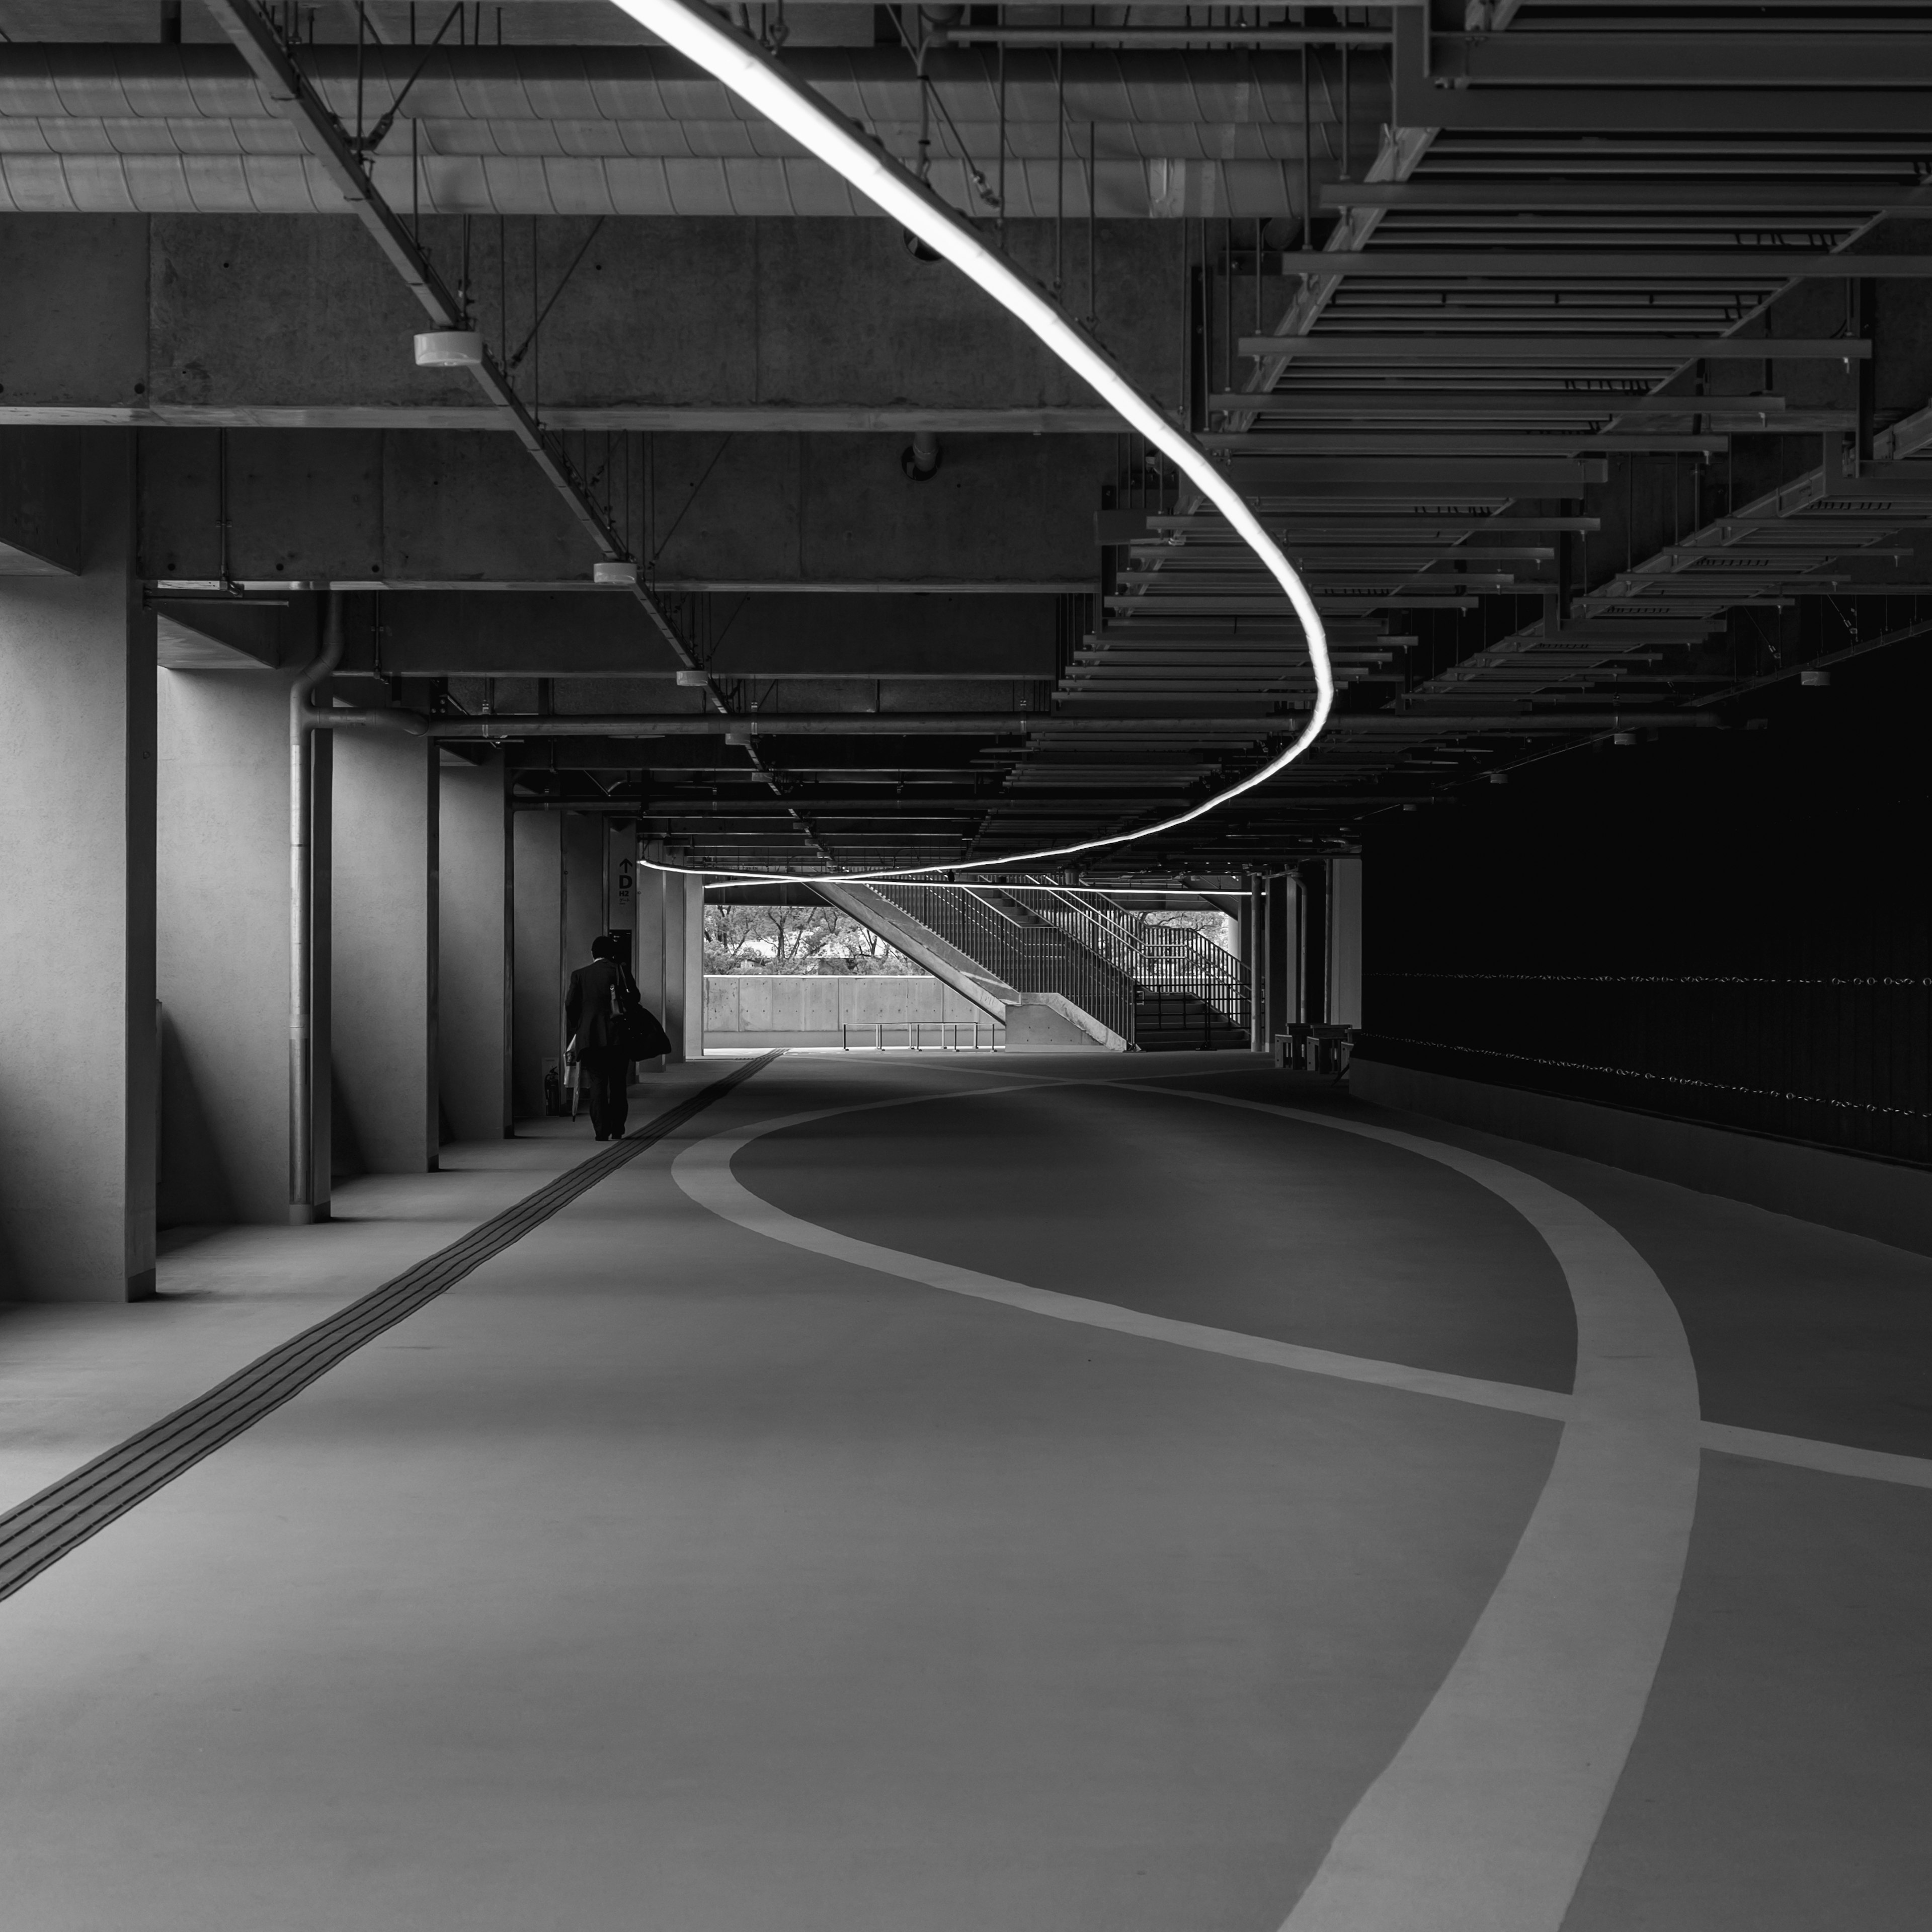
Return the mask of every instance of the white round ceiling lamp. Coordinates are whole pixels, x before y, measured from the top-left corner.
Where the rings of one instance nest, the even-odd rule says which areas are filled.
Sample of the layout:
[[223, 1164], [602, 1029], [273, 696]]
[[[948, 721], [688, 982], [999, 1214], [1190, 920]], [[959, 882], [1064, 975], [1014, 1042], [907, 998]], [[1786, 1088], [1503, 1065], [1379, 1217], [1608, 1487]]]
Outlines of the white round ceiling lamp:
[[[1301, 754], [1322, 731], [1333, 706], [1334, 683], [1324, 628], [1306, 586], [1228, 477], [1040, 289], [1018, 272], [970, 224], [874, 142], [843, 120], [752, 40], [695, 0], [616, 0], [616, 4], [651, 33], [710, 74], [1003, 305], [1137, 432], [1166, 455], [1220, 511], [1280, 585], [1303, 626], [1316, 686], [1314, 708], [1289, 746], [1256, 771], [1187, 811], [1128, 832], [980, 860], [865, 872], [826, 872], [828, 880], [890, 879], [1006, 867], [1136, 842], [1199, 820], [1274, 776]], [[808, 874], [746, 873], [650, 862], [654, 869], [749, 880], [773, 877], [809, 880]]]
[[440, 330], [417, 333], [414, 338], [415, 362], [419, 368], [473, 368], [481, 366], [484, 358], [481, 332], [473, 330]]

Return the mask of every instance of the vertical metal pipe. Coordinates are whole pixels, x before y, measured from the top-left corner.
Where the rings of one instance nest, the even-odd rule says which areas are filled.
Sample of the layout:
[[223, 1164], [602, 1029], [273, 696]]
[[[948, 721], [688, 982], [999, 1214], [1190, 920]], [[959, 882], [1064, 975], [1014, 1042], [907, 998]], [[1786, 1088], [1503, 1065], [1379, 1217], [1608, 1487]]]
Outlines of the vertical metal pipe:
[[289, 1033], [289, 1220], [298, 1226], [312, 1220], [314, 1213], [313, 1107], [309, 938], [312, 901], [311, 842], [313, 797], [308, 732], [303, 722], [292, 722], [289, 735], [290, 815], [290, 1019]]
[[1064, 102], [1064, 49], [1055, 48], [1056, 110], [1056, 220], [1054, 293], [1058, 298], [1064, 289], [1064, 260], [1065, 160], [1064, 158], [1066, 124]]
[[1087, 320], [1090, 328], [1097, 321], [1097, 306], [1096, 290], [1097, 248], [1097, 148], [1095, 124], [1090, 121], [1087, 188], [1089, 202]]
[[1312, 146], [1311, 69], [1312, 49], [1305, 46], [1301, 50], [1300, 70], [1303, 131], [1303, 248], [1313, 248]]
[[1265, 878], [1251, 875], [1240, 926], [1240, 957], [1248, 975], [1248, 1021], [1251, 1048], [1258, 1053], [1269, 1051], [1266, 1015]]
[[292, 1224], [304, 1225], [316, 1219], [314, 1132], [315, 1076], [313, 1046], [314, 988], [312, 940], [314, 893], [314, 786], [310, 740], [314, 718], [310, 696], [339, 664], [344, 650], [341, 602], [338, 593], [322, 589], [322, 643], [317, 656], [293, 681], [290, 692], [289, 734], [290, 820], [290, 1220]]
[[1235, 227], [1232, 216], [1224, 221], [1224, 257], [1222, 286], [1223, 387], [1231, 392], [1234, 386], [1232, 368], [1235, 354], [1233, 348], [1235, 266]]
[[[995, 226], [1001, 247], [1004, 247], [1006, 215], [1006, 46], [1003, 40], [998, 47], [998, 182], [999, 204]], [[996, 19], [1003, 18], [1003, 8], [996, 8]]]
[[1346, 40], [1340, 50], [1341, 70], [1342, 129], [1340, 178], [1345, 182], [1352, 179], [1352, 113], [1350, 52]]

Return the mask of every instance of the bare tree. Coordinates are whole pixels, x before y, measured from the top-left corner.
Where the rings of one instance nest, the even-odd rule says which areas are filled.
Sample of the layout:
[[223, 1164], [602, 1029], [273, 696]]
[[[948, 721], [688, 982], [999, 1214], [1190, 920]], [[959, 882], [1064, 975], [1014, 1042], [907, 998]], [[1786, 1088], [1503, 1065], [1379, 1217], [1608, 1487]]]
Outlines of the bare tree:
[[916, 974], [920, 970], [860, 922], [830, 908], [724, 904], [706, 906], [704, 917], [704, 967], [712, 975]]

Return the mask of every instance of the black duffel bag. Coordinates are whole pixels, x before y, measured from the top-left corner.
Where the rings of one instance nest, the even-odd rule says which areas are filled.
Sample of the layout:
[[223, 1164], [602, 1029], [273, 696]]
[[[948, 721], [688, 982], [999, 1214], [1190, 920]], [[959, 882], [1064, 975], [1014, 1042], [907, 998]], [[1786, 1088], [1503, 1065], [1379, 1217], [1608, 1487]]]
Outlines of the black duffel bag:
[[669, 1053], [671, 1044], [662, 1024], [643, 1002], [635, 982], [626, 973], [612, 988], [612, 1007], [608, 1036], [611, 1048], [632, 1061], [647, 1060]]

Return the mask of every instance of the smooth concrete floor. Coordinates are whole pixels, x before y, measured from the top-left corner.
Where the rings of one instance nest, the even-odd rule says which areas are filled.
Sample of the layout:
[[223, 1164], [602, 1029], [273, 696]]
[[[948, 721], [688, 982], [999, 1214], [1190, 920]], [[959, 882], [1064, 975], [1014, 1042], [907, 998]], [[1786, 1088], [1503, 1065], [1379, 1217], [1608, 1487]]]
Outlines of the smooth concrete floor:
[[[1561, 1421], [1214, 1353], [940, 1290], [754, 1232], [699, 1204], [672, 1160], [777, 1116], [851, 1108], [748, 1142], [730, 1171], [758, 1200], [839, 1238], [1168, 1322], [1566, 1399], [1580, 1340], [1563, 1265], [1519, 1213], [1461, 1174], [1396, 1146], [1142, 1086], [1180, 1087], [1396, 1128], [1505, 1163], [1602, 1217], [1653, 1268], [1681, 1318], [1708, 1418], [1918, 1457], [1932, 1455], [1932, 1261], [1559, 1155], [1369, 1108], [1235, 1055], [942, 1059], [790, 1056], [746, 1084], [0, 1604], [0, 1924], [32, 1932], [1264, 1932], [1310, 1923], [1331, 1843], [1426, 1718], [1506, 1576], [1556, 1465]], [[1932, 1898], [1931, 1491], [1706, 1452], [1676, 1615], [1621, 1778], [1547, 1932], [1906, 1932]], [[155, 1304], [0, 1313], [0, 1481], [14, 1502], [591, 1153], [588, 1128], [549, 1123], [529, 1139], [446, 1150], [441, 1174], [351, 1183], [328, 1228], [226, 1231], [172, 1244]], [[713, 1060], [634, 1098], [632, 1124], [724, 1070]], [[1531, 1924], [1504, 1897], [1490, 1924]]]

